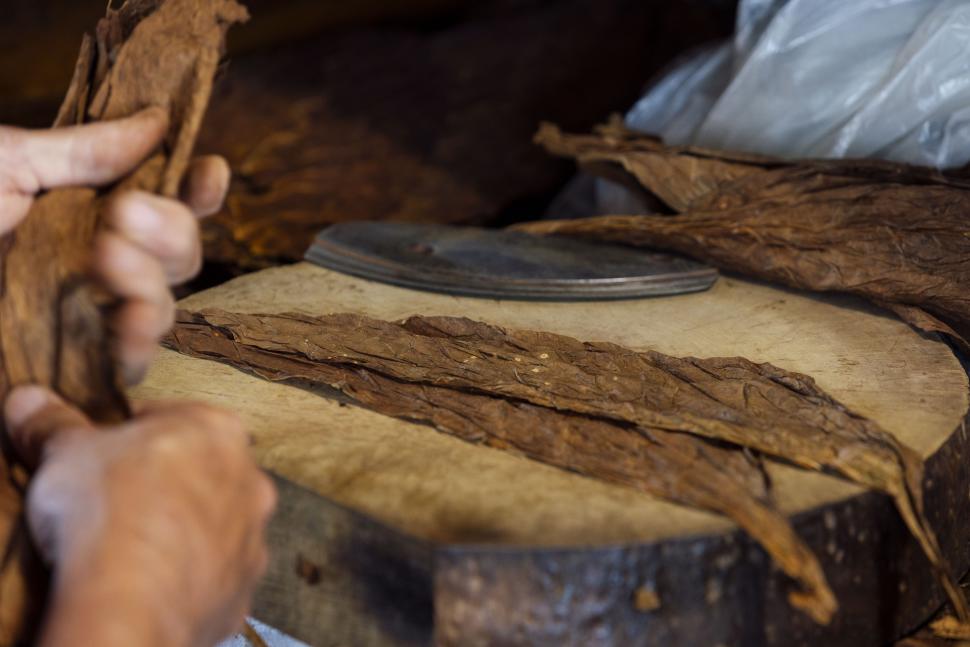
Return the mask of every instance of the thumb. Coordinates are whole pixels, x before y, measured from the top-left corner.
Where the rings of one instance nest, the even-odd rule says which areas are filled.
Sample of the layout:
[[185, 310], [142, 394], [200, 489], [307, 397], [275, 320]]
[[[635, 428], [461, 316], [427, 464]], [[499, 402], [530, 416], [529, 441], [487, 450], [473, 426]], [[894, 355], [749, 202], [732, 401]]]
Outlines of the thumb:
[[26, 168], [31, 170], [30, 186], [21, 188], [26, 193], [35, 193], [40, 190], [66, 186], [98, 186], [117, 180], [130, 172], [160, 144], [168, 126], [168, 114], [160, 108], [149, 108], [124, 119], [78, 126], [31, 131], [19, 131], [19, 152]]
[[33, 385], [17, 387], [8, 395], [4, 410], [7, 431], [14, 446], [22, 459], [29, 468], [36, 468], [55, 447], [68, 436], [94, 431], [94, 426], [85, 415], [48, 389]]
[[0, 236], [14, 227], [27, 215], [34, 196], [41, 190], [67, 186], [96, 186], [105, 184], [125, 176], [160, 144], [168, 126], [168, 114], [160, 108], [149, 108], [125, 119], [79, 126], [32, 131], [15, 128], [0, 127], [0, 188], [4, 194], [0, 200]]

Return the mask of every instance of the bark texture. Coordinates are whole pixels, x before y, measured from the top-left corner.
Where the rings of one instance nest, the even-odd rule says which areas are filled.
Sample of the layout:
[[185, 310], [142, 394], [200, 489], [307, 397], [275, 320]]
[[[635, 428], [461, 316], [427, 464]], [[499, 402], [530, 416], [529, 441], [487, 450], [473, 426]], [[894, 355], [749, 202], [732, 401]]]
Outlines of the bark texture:
[[224, 361], [273, 380], [303, 380], [337, 389], [363, 405], [389, 415], [421, 421], [461, 438], [522, 454], [545, 463], [730, 516], [762, 543], [782, 569], [802, 585], [790, 598], [819, 622], [826, 622], [836, 607], [816, 562], [780, 516], [766, 502], [741, 447], [810, 469], [831, 471], [892, 496], [902, 516], [923, 547], [952, 598], [960, 602], [934, 536], [922, 513], [922, 465], [918, 456], [872, 422], [854, 414], [815, 386], [810, 377], [738, 358], [676, 358], [654, 352], [636, 352], [608, 343], [585, 343], [550, 333], [505, 330], [465, 319], [418, 316], [396, 324], [354, 315], [245, 315], [216, 311], [181, 314], [169, 345], [187, 354]]
[[[227, 27], [248, 17], [245, 10], [233, 0], [130, 0], [99, 22], [95, 37], [85, 36], [73, 79], [55, 125], [62, 126], [122, 118], [154, 105], [169, 111], [171, 128], [163, 146], [126, 179], [109, 189], [72, 188], [54, 190], [37, 197], [21, 226], [3, 240], [0, 294], [0, 399], [15, 385], [29, 383], [48, 385], [100, 422], [120, 421], [128, 415], [128, 405], [118, 380], [101, 309], [108, 304], [87, 279], [87, 267], [102, 204], [115, 192], [135, 188], [174, 197], [188, 164], [223, 48]], [[26, 480], [21, 474], [3, 490], [0, 544], [4, 549], [0, 572], [0, 644], [12, 644], [30, 626], [42, 601], [37, 593], [42, 576], [20, 515], [20, 495]], [[13, 478], [18, 474], [13, 455], [6, 450], [0, 471]]]
[[929, 169], [872, 160], [809, 160], [789, 162], [749, 155], [692, 148], [666, 147], [654, 138], [629, 132], [614, 123], [589, 136], [566, 135], [548, 124], [541, 129], [536, 139], [550, 151], [573, 158], [596, 172], [622, 170], [679, 216], [611, 216], [575, 220], [528, 223], [520, 228], [536, 233], [574, 235], [681, 252], [721, 268], [807, 290], [844, 292], [859, 295], [891, 309], [917, 329], [948, 334], [965, 347], [970, 321], [970, 180]]

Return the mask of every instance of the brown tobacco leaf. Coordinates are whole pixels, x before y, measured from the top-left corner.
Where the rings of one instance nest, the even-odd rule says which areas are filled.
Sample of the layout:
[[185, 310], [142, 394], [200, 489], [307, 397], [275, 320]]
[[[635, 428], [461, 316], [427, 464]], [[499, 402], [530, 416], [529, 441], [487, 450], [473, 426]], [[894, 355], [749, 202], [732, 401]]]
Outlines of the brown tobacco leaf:
[[833, 178], [841, 180], [840, 185], [862, 185], [876, 183], [896, 183], [904, 185], [936, 185], [964, 189], [970, 188], [970, 180], [963, 176], [946, 173], [930, 168], [871, 159], [815, 159], [791, 161], [753, 154], [693, 147], [666, 146], [657, 138], [625, 128], [620, 120], [615, 119], [589, 135], [565, 134], [550, 123], [542, 124], [534, 140], [552, 153], [570, 158], [599, 172], [627, 175], [678, 213], [695, 209], [712, 210], [741, 206], [769, 196], [784, 196], [796, 190], [824, 189], [834, 184]]
[[922, 168], [869, 160], [808, 160], [791, 162], [701, 149], [666, 147], [654, 139], [609, 126], [590, 136], [567, 136], [547, 124], [536, 139], [555, 153], [572, 157], [596, 170], [603, 165], [624, 170], [682, 216], [608, 217], [574, 221], [529, 223], [521, 228], [535, 233], [568, 234], [678, 251], [723, 268], [802, 289], [852, 293], [882, 304], [895, 304], [911, 325], [934, 332], [948, 327], [964, 337], [970, 332], [970, 225], [966, 215], [970, 207], [970, 181]]
[[254, 316], [208, 311], [201, 314], [205, 321], [239, 343], [269, 351], [300, 354], [313, 361], [363, 367], [396, 380], [466, 390], [648, 428], [684, 432], [745, 447], [809, 469], [835, 472], [854, 482], [887, 493], [929, 559], [960, 618], [968, 618], [967, 604], [951, 575], [934, 534], [922, 511], [922, 462], [918, 455], [871, 421], [856, 415], [818, 388], [810, 377], [739, 358], [676, 358], [652, 351], [637, 352], [609, 343], [586, 343], [551, 333], [507, 330], [465, 319], [442, 317], [415, 317], [398, 325], [348, 314], [315, 318], [298, 315]]
[[[102, 299], [87, 281], [87, 265], [103, 202], [119, 190], [136, 188], [174, 197], [188, 163], [230, 24], [246, 19], [246, 11], [233, 0], [131, 0], [99, 22], [96, 38], [85, 37], [73, 79], [55, 125], [62, 126], [122, 118], [149, 107], [160, 107], [169, 113], [171, 128], [163, 147], [118, 186], [102, 191], [86, 188], [57, 189], [37, 197], [23, 223], [3, 242], [3, 272], [0, 290], [0, 349], [3, 359], [0, 375], [0, 399], [15, 385], [32, 383], [50, 386], [102, 423], [121, 420], [128, 414], [128, 405], [118, 383], [101, 312]], [[1, 524], [0, 546], [5, 547], [0, 579], [4, 587], [0, 631], [0, 644], [12, 643], [24, 629], [29, 605], [41, 602], [26, 589], [39, 575], [22, 525], [7, 519]], [[20, 505], [5, 505], [3, 512], [17, 515]], [[4, 491], [4, 499], [17, 498], [18, 492]], [[11, 453], [5, 450], [4, 461], [12, 462]]]
[[[789, 595], [793, 603], [821, 623], [828, 623], [837, 605], [817, 561], [784, 518], [769, 504], [764, 475], [744, 453], [723, 448], [692, 436], [539, 406], [524, 400], [503, 398], [488, 389], [488, 362], [468, 363], [469, 354], [426, 355], [418, 319], [399, 326], [352, 315], [335, 315], [318, 319], [299, 315], [251, 316], [208, 311], [200, 314], [179, 313], [177, 327], [167, 343], [185, 354], [223, 361], [273, 381], [304, 381], [337, 389], [361, 404], [384, 414], [425, 423], [464, 440], [523, 455], [531, 459], [597, 479], [637, 489], [671, 501], [720, 513], [733, 519], [764, 547], [784, 572], [797, 581], [802, 589]], [[482, 389], [453, 388], [432, 376], [392, 376], [380, 367], [385, 363], [412, 362], [407, 347], [417, 348], [423, 364], [436, 365], [443, 371], [470, 371], [481, 378]], [[339, 341], [332, 352], [319, 352], [315, 342], [322, 334]], [[466, 344], [476, 344], [476, 323], [456, 319], [457, 325], [467, 327]], [[374, 332], [380, 336], [376, 352], [365, 339]], [[375, 362], [360, 366], [355, 358], [369, 355]]]

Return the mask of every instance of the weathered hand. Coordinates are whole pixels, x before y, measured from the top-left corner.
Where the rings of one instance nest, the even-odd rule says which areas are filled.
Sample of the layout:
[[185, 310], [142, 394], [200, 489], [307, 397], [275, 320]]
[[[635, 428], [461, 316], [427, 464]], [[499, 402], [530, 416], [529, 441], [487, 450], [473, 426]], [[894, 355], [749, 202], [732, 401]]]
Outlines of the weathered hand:
[[[229, 182], [229, 167], [221, 157], [201, 157], [194, 160], [183, 186], [181, 202], [139, 192], [120, 195], [106, 208], [104, 229], [96, 241], [92, 265], [95, 275], [123, 302], [109, 320], [117, 345], [117, 354], [129, 384], [142, 378], [162, 336], [171, 328], [175, 307], [169, 286], [186, 281], [199, 271], [202, 256], [197, 218], [213, 214], [221, 207]], [[100, 186], [124, 177], [158, 146], [167, 130], [167, 117], [162, 110], [149, 109], [127, 119], [76, 127], [31, 131], [0, 126], [0, 235], [11, 230], [26, 216], [33, 200], [40, 191], [65, 186]]]
[[189, 647], [214, 644], [241, 626], [253, 589], [267, 562], [264, 528], [276, 501], [271, 482], [257, 469], [249, 455], [246, 437], [236, 416], [198, 403], [154, 405], [138, 413], [132, 421], [110, 429], [97, 429], [82, 414], [45, 389], [33, 386], [16, 389], [6, 403], [6, 422], [12, 441], [27, 463], [38, 467], [28, 493], [28, 520], [39, 546], [55, 568], [54, 591], [41, 646], [50, 647], [79, 644]]

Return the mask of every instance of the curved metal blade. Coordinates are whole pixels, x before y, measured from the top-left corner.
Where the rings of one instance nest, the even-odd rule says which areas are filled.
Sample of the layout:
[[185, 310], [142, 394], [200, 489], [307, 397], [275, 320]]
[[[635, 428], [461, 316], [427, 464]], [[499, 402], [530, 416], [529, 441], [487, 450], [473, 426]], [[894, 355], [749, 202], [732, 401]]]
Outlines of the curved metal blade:
[[307, 260], [326, 268], [364, 278], [415, 289], [486, 298], [565, 301], [619, 299], [676, 294], [705, 290], [715, 282], [718, 275], [715, 269], [679, 256], [619, 246], [555, 237], [541, 237], [519, 232], [452, 226], [403, 223], [352, 222], [333, 225], [320, 233], [306, 255]]

